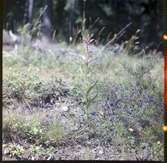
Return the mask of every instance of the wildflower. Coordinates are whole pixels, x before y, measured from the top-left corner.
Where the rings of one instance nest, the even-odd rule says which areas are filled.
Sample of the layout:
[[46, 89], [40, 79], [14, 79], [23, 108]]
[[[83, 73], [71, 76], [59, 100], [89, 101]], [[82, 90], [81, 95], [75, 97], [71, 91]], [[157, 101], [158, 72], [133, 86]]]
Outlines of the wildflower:
[[135, 131], [131, 128], [127, 129], [131, 132]]

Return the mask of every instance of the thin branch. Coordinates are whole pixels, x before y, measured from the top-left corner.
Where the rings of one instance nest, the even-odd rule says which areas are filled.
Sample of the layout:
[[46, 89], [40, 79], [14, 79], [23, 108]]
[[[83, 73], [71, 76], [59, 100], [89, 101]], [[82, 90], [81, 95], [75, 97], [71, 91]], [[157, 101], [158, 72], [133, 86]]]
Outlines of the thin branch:
[[131, 22], [128, 24], [120, 31], [115, 35], [114, 36], [102, 49], [101, 52], [110, 44], [114, 42], [114, 41], [120, 39], [118, 38], [122, 37], [122, 35], [127, 31], [125, 31], [128, 27], [132, 25], [132, 22]]

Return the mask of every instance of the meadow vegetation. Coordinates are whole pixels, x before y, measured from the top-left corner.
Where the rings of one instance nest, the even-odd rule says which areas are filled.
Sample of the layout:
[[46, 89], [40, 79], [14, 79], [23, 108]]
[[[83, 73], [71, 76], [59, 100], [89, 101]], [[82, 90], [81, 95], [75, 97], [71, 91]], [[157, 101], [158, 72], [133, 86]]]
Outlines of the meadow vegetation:
[[49, 48], [42, 51], [37, 50], [28, 45], [19, 45], [17, 54], [10, 57], [3, 56], [3, 157], [13, 159], [30, 159], [34, 160], [43, 159], [95, 159], [118, 160], [122, 159], [135, 160], [163, 160], [163, 134], [162, 130], [163, 120], [163, 56], [156, 51], [150, 51], [146, 54], [142, 53], [136, 53], [132, 55], [125, 47], [119, 44], [116, 50], [115, 45], [105, 48], [101, 45], [95, 47], [88, 38], [87, 42], [76, 45], [67, 45], [64, 43], [58, 43]]

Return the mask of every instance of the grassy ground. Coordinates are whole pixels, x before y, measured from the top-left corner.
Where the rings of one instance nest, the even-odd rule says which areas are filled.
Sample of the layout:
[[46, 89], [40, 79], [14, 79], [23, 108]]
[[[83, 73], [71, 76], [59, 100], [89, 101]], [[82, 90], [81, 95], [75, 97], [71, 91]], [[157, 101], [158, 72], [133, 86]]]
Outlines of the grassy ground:
[[135, 160], [163, 160], [163, 133], [161, 129], [163, 122], [163, 58], [152, 51], [143, 56], [133, 55], [131, 57], [125, 49], [115, 52], [111, 49], [103, 49], [101, 46], [97, 47], [90, 46], [89, 50], [85, 50], [84, 45], [70, 46], [63, 44], [58, 44], [42, 51], [35, 50], [28, 46], [19, 47], [18, 54], [11, 57], [3, 57], [3, 159], [28, 159], [32, 160], [45, 159], [95, 159], [118, 160], [122, 159]]

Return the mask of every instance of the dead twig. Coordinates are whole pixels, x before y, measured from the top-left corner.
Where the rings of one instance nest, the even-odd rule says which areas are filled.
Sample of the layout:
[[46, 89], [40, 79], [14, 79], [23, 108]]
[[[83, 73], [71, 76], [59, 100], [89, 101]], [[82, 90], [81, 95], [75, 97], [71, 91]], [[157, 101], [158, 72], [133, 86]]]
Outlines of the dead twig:
[[126, 25], [123, 29], [116, 34], [114, 36], [109, 42], [105, 44], [106, 45], [102, 48], [101, 52], [105, 50], [107, 46], [114, 42], [115, 41], [121, 38], [126, 32], [125, 30], [131, 26], [132, 24], [132, 22], [130, 22], [130, 23]]

